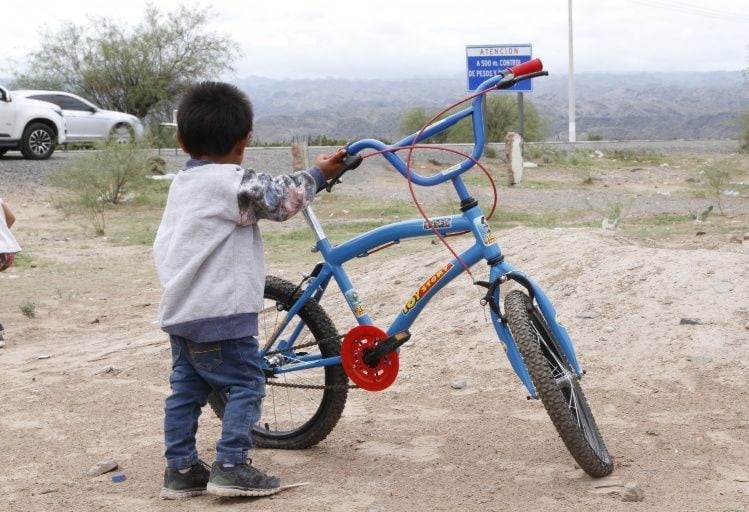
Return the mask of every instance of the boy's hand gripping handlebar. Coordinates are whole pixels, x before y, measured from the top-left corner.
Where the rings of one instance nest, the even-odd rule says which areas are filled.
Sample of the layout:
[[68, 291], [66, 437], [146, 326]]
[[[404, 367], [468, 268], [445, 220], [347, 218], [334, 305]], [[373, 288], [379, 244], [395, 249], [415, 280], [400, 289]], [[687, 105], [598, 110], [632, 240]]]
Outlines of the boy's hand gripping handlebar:
[[363, 162], [363, 156], [356, 154], [357, 155], [348, 154], [348, 145], [345, 149], [347, 150], [347, 154], [343, 159], [343, 165], [340, 171], [324, 185], [318, 188], [318, 193], [324, 189], [328, 192], [331, 192], [334, 185], [340, 183], [340, 178], [348, 171], [356, 168]]

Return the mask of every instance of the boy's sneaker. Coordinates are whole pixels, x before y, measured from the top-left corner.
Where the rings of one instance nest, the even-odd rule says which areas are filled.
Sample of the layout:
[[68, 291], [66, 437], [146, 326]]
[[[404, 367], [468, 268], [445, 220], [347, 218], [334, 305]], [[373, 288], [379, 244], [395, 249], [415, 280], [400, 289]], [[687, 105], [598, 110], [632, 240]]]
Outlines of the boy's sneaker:
[[204, 494], [208, 483], [210, 472], [208, 465], [201, 461], [190, 467], [186, 473], [182, 473], [178, 470], [169, 468], [165, 468], [164, 479], [164, 483], [160, 495], [161, 499], [176, 500], [180, 500]]
[[226, 467], [217, 462], [213, 464], [207, 486], [207, 493], [215, 495], [228, 497], [241, 496], [268, 496], [281, 491], [280, 479], [266, 474], [262, 471], [252, 466], [250, 460], [250, 464], [237, 464], [231, 467]]

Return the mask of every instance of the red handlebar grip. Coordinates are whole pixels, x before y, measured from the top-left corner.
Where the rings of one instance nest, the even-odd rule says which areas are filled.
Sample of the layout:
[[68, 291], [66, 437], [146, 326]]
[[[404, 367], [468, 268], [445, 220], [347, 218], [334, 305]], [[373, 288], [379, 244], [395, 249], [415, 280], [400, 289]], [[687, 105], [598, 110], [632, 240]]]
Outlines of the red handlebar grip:
[[540, 59], [537, 58], [520, 64], [509, 69], [512, 74], [516, 76], [524, 75], [537, 72], [543, 70], [543, 65]]

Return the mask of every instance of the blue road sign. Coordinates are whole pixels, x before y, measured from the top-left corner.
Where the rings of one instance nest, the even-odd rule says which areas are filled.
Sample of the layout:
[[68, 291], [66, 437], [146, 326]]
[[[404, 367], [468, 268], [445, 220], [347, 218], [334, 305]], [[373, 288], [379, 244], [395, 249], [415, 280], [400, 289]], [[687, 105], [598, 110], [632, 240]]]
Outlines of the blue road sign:
[[[530, 44], [521, 44], [517, 45], [471, 45], [466, 47], [468, 91], [475, 91], [481, 83], [507, 69], [532, 59], [532, 49]], [[526, 80], [515, 84], [512, 88], [500, 90], [504, 92], [532, 92], [532, 80]]]

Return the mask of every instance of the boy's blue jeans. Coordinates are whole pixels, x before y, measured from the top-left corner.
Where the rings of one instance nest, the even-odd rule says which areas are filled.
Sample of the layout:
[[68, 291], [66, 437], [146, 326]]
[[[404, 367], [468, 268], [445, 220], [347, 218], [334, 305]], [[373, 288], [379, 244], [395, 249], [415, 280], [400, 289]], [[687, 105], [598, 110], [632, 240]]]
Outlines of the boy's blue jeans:
[[166, 400], [164, 425], [167, 467], [175, 469], [186, 468], [198, 462], [195, 438], [198, 426], [198, 419], [212, 389], [228, 392], [228, 399], [223, 416], [221, 437], [216, 446], [216, 461], [222, 463], [245, 463], [251, 445], [250, 428], [259, 420], [261, 403], [264, 396], [265, 378], [261, 367], [257, 340], [253, 337], [205, 343], [197, 343], [171, 334], [172, 370], [170, 378], [172, 393]]

